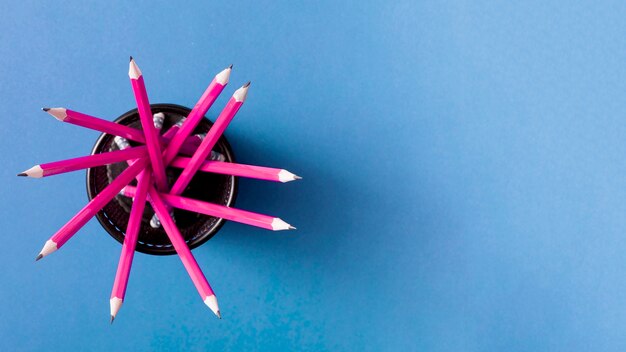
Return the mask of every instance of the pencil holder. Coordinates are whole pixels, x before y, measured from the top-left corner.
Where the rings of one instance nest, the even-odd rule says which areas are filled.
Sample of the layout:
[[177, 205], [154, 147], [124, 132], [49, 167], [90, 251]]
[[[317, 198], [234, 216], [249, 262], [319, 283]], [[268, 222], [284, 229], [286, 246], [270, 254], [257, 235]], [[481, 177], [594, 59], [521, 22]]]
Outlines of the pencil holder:
[[[189, 184], [182, 196], [227, 206], [234, 206], [237, 190], [237, 180], [235, 176], [198, 172]], [[176, 209], [173, 214], [178, 228], [191, 249], [199, 246], [214, 236], [224, 223], [224, 219]], [[132, 199], [119, 194], [97, 213], [97, 218], [106, 231], [119, 242], [123, 243], [131, 209]], [[149, 223], [154, 213], [148, 202], [144, 212], [136, 250], [143, 253], [157, 255], [168, 255], [176, 253], [167, 235], [162, 227], [152, 228]], [[87, 197], [91, 200], [123, 171], [128, 167], [127, 162], [108, 165], [87, 169]], [[161, 131], [165, 131], [188, 115], [191, 110], [185, 107], [171, 104], [151, 104], [153, 114], [161, 112], [166, 116]], [[97, 140], [92, 150], [92, 154], [119, 150], [111, 134], [102, 134]], [[140, 129], [141, 125], [137, 109], [133, 109], [120, 116], [114, 122]], [[234, 162], [234, 156], [231, 147], [223, 135], [213, 149], [222, 154], [227, 162]], [[205, 117], [194, 130], [194, 134], [207, 133], [213, 123]], [[182, 170], [168, 167], [166, 171], [170, 188]], [[130, 141], [131, 146], [138, 145]], [[135, 180], [130, 185], [137, 185]]]

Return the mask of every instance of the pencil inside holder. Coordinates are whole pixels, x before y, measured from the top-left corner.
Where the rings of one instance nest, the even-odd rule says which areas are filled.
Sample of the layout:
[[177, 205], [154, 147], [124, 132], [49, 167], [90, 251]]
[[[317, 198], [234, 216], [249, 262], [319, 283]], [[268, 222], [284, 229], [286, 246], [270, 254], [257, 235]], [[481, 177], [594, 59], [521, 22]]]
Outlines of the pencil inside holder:
[[[227, 206], [233, 206], [236, 198], [237, 180], [235, 176], [198, 172], [189, 184], [182, 196]], [[223, 219], [187, 211], [175, 209], [173, 213], [177, 226], [188, 245], [192, 249], [199, 246], [214, 236], [224, 223]], [[123, 243], [132, 205], [132, 199], [119, 194], [105, 206], [96, 216], [103, 227], [118, 242]], [[144, 253], [158, 255], [167, 255], [176, 253], [163, 228], [152, 228], [149, 223], [155, 212], [148, 203], [144, 212], [136, 250]], [[129, 166], [124, 162], [87, 169], [87, 191], [89, 199], [93, 198], [123, 171]], [[161, 135], [189, 114], [189, 108], [171, 104], [151, 104], [153, 114], [161, 112], [165, 115]], [[102, 133], [93, 147], [92, 154], [119, 150], [112, 135]], [[115, 122], [141, 130], [141, 124], [136, 108], [120, 116]], [[234, 162], [234, 156], [230, 145], [223, 135], [212, 150], [221, 153], [227, 162]], [[207, 133], [213, 123], [204, 117], [192, 134]], [[166, 171], [169, 186], [172, 186], [182, 170], [168, 167]], [[129, 140], [131, 146], [140, 145]], [[131, 185], [136, 185], [136, 181], [131, 181]]]

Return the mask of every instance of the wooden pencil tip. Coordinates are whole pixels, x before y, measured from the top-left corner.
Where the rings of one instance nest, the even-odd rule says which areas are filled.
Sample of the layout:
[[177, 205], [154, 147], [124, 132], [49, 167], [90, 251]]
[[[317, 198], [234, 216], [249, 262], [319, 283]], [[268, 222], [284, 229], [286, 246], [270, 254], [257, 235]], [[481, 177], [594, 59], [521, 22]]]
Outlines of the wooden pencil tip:
[[36, 258], [35, 261], [38, 261], [43, 258], [43, 254], [39, 254]]
[[46, 112], [50, 110], [50, 108], [46, 107], [45, 107], [41, 109], [43, 110], [42, 111]]
[[24, 177], [29, 176], [25, 173], [24, 172], [17, 174], [17, 176]]
[[110, 320], [110, 324], [113, 324], [113, 322], [115, 318], [115, 316], [111, 315]]
[[251, 82], [252, 81], [248, 81], [247, 83], [243, 85], [243, 88], [246, 88], [250, 86]]
[[130, 57], [130, 61], [133, 61], [133, 57], [131, 55]]
[[301, 176], [295, 175], [293, 176], [295, 180], [300, 180], [303, 178]]
[[221, 313], [218, 309], [217, 314], [218, 318], [221, 319], [222, 319]]
[[232, 64], [227, 68], [232, 69], [233, 68], [233, 64]]
[[288, 229], [291, 230], [296, 230], [296, 227], [289, 225]]

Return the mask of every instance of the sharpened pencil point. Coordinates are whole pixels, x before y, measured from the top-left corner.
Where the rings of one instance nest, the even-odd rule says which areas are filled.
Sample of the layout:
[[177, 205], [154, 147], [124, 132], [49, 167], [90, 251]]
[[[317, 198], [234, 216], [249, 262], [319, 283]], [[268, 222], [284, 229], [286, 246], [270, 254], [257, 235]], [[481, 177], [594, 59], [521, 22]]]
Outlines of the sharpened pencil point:
[[296, 230], [296, 227], [289, 225], [288, 229], [291, 230]]
[[284, 169], [281, 169], [277, 175], [278, 177], [278, 181], [285, 183], [301, 179], [302, 178]]
[[58, 107], [56, 108], [50, 108], [46, 107], [41, 109], [45, 112], [46, 112], [54, 117], [58, 120], [63, 122], [67, 117], [67, 109]]
[[23, 176], [36, 178], [40, 178], [44, 176], [43, 170], [40, 165], [35, 165], [29, 169], [22, 172], [17, 175], [19, 176]]
[[275, 231], [279, 231], [288, 230], [292, 229], [292, 226], [283, 220], [279, 218], [274, 218], [272, 221], [271, 226], [271, 230]]
[[221, 319], [222, 319], [221, 313], [218, 309], [217, 314], [218, 318]]
[[110, 299], [110, 308], [111, 324], [122, 306], [123, 300], [117, 297], [114, 297]]
[[142, 73], [137, 64], [135, 60], [131, 57], [131, 59], [129, 65], [129, 72], [128, 72], [130, 80], [131, 79], [136, 79], [134, 80], [140, 79], [138, 78], [142, 76]]
[[35, 261], [38, 261], [43, 258], [43, 254], [39, 254], [36, 258]]
[[246, 99], [248, 90], [251, 82], [248, 82], [234, 92], [232, 98], [237, 102], [239, 102], [243, 103]]
[[229, 82], [230, 75], [232, 71], [232, 65], [233, 67], [232, 63], [231, 65], [218, 73], [214, 78], [215, 81], [221, 85], [224, 86]]

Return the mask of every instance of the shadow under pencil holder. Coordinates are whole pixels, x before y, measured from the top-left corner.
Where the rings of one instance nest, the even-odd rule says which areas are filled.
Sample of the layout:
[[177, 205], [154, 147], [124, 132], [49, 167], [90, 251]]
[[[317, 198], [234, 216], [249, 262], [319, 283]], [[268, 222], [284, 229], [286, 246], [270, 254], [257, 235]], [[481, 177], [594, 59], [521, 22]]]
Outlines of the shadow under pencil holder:
[[[226, 206], [234, 206], [237, 191], [237, 177], [233, 176], [203, 172], [198, 172], [191, 181], [182, 196]], [[182, 210], [174, 209], [173, 215], [180, 232], [191, 249], [198, 247], [214, 236], [224, 224], [224, 219]], [[155, 255], [170, 255], [176, 253], [163, 227], [153, 228], [149, 223], [154, 214], [150, 204], [146, 203], [136, 248], [139, 252]], [[103, 227], [118, 242], [123, 243], [131, 209], [132, 199], [118, 194], [96, 216]], [[125, 162], [106, 165], [87, 169], [87, 192], [90, 201], [122, 172], [129, 166]], [[187, 116], [191, 110], [182, 106], [171, 104], [151, 104], [153, 114], [161, 112], [165, 115], [162, 131], [166, 130]], [[114, 141], [114, 135], [102, 134], [97, 140], [92, 150], [92, 154], [119, 150]], [[135, 128], [142, 129], [137, 109], [133, 109], [118, 117], [114, 122]], [[227, 162], [235, 162], [232, 148], [223, 135], [212, 150], [222, 154]], [[183, 169], [169, 167], [165, 170], [170, 188]], [[205, 117], [194, 130], [194, 134], [207, 133], [213, 124]], [[128, 142], [133, 146], [138, 145], [133, 142]], [[134, 180], [130, 185], [137, 185]]]

